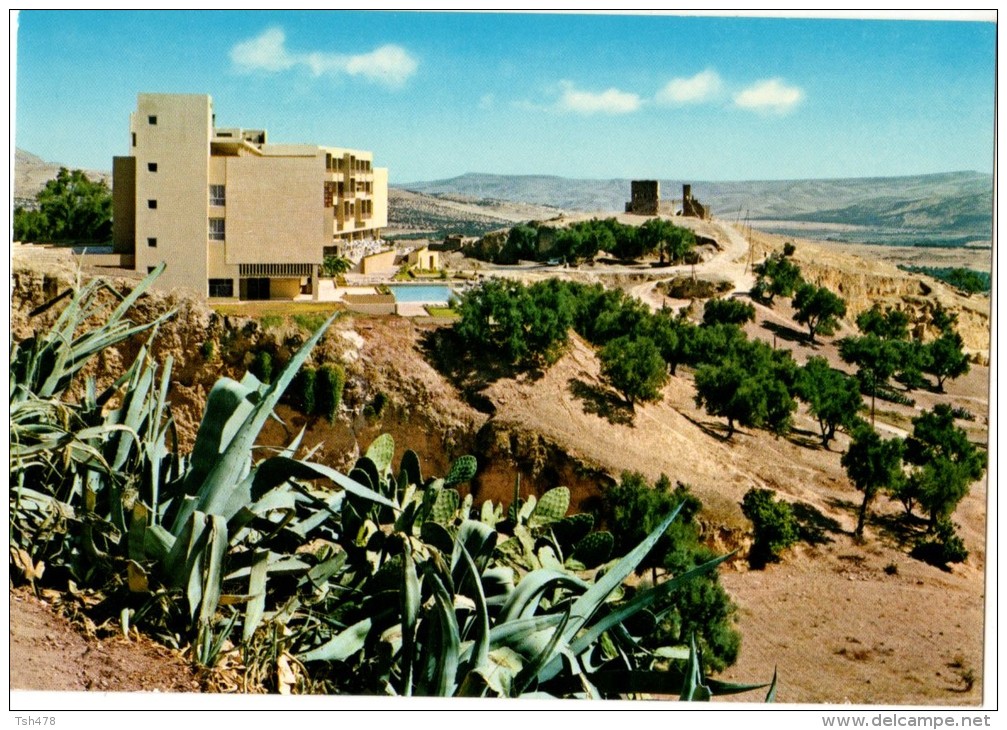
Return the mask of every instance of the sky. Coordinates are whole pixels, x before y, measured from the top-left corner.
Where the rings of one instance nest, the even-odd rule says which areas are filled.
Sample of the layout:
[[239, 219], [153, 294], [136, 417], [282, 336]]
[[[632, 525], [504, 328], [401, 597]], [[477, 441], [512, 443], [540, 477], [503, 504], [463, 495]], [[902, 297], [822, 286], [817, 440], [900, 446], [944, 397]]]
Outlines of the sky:
[[668, 178], [712, 181], [891, 176], [962, 170], [993, 172], [996, 24], [989, 21], [858, 19], [334, 11], [280, 12], [244, 11], [34, 11], [17, 14], [15, 145], [49, 161], [86, 169], [111, 170], [112, 156], [129, 154], [128, 118], [139, 93], [206, 93], [213, 97], [218, 127], [267, 128], [270, 141], [347, 147], [374, 151], [375, 165], [388, 167], [391, 183], [443, 179], [470, 172], [555, 175], [578, 178]]

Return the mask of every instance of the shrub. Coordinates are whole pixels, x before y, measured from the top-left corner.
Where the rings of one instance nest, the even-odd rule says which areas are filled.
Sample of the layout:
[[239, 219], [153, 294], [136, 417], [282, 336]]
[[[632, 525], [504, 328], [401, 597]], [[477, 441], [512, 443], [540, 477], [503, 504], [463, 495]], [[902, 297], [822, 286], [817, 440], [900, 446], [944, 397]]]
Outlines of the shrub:
[[749, 554], [749, 561], [752, 566], [758, 568], [764, 567], [767, 562], [777, 562], [782, 551], [796, 543], [799, 537], [799, 524], [789, 503], [775, 500], [773, 490], [752, 488], [743, 496], [742, 509], [745, 516], [752, 521], [754, 528], [754, 541]]
[[930, 564], [940, 567], [945, 566], [949, 563], [960, 563], [965, 561], [969, 554], [962, 539], [956, 532], [954, 523], [949, 519], [944, 518], [938, 521], [934, 536], [929, 539], [924, 539], [917, 543], [912, 552], [912, 556]]
[[208, 362], [214, 358], [216, 348], [215, 341], [211, 339], [206, 339], [200, 347], [200, 352], [204, 360]]
[[310, 416], [316, 414], [316, 379], [317, 373], [315, 369], [305, 366], [298, 373], [291, 387], [291, 399], [294, 405], [304, 414]]
[[346, 375], [343, 369], [339, 365], [327, 364], [318, 369], [315, 381], [315, 404], [316, 412], [326, 416], [330, 422], [333, 422], [341, 404]]
[[796, 245], [792, 242], [785, 242], [783, 249], [783, 257], [792, 257], [796, 252]]
[[730, 281], [712, 281], [685, 276], [680, 276], [668, 281], [658, 282], [657, 289], [673, 299], [706, 299], [716, 295], [725, 293], [733, 289]]
[[755, 310], [752, 305], [737, 299], [710, 299], [704, 306], [703, 325], [724, 324], [742, 325], [755, 319]]
[[248, 370], [262, 382], [267, 384], [271, 382], [273, 367], [272, 354], [265, 350], [258, 350], [255, 355], [251, 364]]

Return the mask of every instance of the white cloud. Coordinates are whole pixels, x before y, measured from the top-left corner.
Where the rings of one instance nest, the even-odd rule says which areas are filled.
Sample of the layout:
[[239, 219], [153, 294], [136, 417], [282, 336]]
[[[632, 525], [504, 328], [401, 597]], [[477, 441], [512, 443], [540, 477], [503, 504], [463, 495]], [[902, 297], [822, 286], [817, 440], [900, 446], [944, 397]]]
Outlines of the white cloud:
[[561, 85], [563, 92], [555, 107], [559, 110], [588, 115], [599, 113], [606, 114], [622, 114], [631, 113], [638, 110], [642, 103], [639, 95], [613, 88], [600, 92], [593, 92], [578, 90], [569, 82], [563, 81]]
[[275, 72], [289, 69], [294, 65], [295, 61], [285, 49], [285, 32], [279, 28], [269, 28], [258, 37], [233, 45], [230, 55], [232, 62], [242, 70], [261, 70]]
[[232, 62], [239, 71], [248, 72], [260, 71], [273, 72], [286, 71], [298, 66], [303, 66], [315, 77], [326, 75], [337, 76], [341, 75], [356, 76], [394, 88], [402, 86], [418, 69], [418, 61], [403, 48], [396, 45], [383, 45], [368, 53], [352, 55], [315, 51], [304, 53], [293, 53], [287, 49], [285, 32], [280, 28], [270, 28], [257, 37], [233, 45], [230, 54]]
[[719, 75], [712, 69], [708, 69], [688, 78], [675, 78], [668, 82], [656, 95], [656, 101], [662, 104], [688, 104], [705, 102], [715, 98], [721, 91], [723, 84]]
[[786, 85], [781, 79], [775, 78], [757, 82], [737, 93], [734, 97], [735, 104], [740, 107], [757, 111], [765, 111], [783, 114], [789, 111], [803, 99], [805, 93], [799, 87]]

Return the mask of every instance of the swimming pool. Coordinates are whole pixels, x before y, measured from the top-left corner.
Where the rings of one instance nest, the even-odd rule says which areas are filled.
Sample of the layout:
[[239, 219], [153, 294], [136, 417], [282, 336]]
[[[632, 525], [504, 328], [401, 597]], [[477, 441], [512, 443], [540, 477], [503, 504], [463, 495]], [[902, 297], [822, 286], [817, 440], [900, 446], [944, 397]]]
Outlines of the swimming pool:
[[446, 285], [408, 284], [404, 285], [389, 285], [397, 303], [447, 304], [452, 296], [451, 288]]

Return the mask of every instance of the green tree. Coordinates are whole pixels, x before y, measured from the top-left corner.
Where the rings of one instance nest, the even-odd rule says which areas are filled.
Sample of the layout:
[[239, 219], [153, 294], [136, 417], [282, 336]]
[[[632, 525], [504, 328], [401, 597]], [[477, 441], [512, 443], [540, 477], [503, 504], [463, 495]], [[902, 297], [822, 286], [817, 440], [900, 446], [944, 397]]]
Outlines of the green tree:
[[762, 263], [755, 267], [756, 283], [752, 293], [755, 298], [764, 301], [771, 306], [775, 296], [791, 297], [803, 281], [799, 266], [790, 260], [788, 256], [777, 253], [771, 255]]
[[638, 235], [642, 238], [644, 250], [648, 253], [658, 252], [662, 265], [665, 261], [665, 255], [671, 262], [682, 261], [687, 254], [695, 248], [696, 242], [695, 235], [690, 229], [677, 226], [667, 220], [660, 218], [652, 218], [645, 222], [641, 227]]
[[762, 568], [769, 562], [776, 562], [783, 551], [797, 542], [800, 535], [800, 527], [790, 504], [782, 500], [776, 501], [773, 490], [752, 488], [744, 495], [742, 503], [742, 512], [754, 525], [754, 540], [749, 552], [749, 562], [754, 567]]
[[877, 302], [872, 307], [857, 316], [856, 321], [859, 330], [865, 335], [874, 335], [887, 340], [909, 340], [909, 318], [906, 313], [893, 307], [889, 307], [883, 312]]
[[810, 358], [804, 366], [798, 370], [795, 390], [798, 397], [808, 404], [811, 414], [818, 420], [822, 436], [822, 444], [827, 448], [838, 427], [851, 428], [857, 420], [857, 412], [864, 407], [859, 385], [856, 380], [830, 367], [824, 358], [815, 356]]
[[902, 470], [903, 441], [897, 438], [884, 441], [871, 426], [864, 423], [854, 431], [853, 438], [847, 451], [841, 458], [841, 463], [857, 490], [863, 492], [864, 496], [859, 512], [855, 535], [862, 536], [869, 506], [879, 491], [892, 491], [898, 488], [904, 476]]
[[955, 379], [968, 373], [970, 369], [970, 364], [968, 358], [963, 349], [963, 340], [955, 330], [945, 329], [940, 336], [925, 346], [926, 357], [922, 365], [922, 371], [937, 377], [937, 392], [944, 392], [944, 381], [948, 378]]
[[726, 324], [742, 325], [755, 319], [755, 308], [750, 304], [734, 298], [720, 299], [715, 298], [707, 301], [704, 306], [703, 325]]
[[20, 215], [15, 210], [14, 235], [21, 240], [34, 240], [48, 242], [107, 242], [111, 236], [111, 222], [112, 200], [111, 193], [105, 181], [92, 181], [80, 170], [60, 168], [55, 179], [48, 181], [37, 197], [38, 211], [28, 211], [22, 208]]
[[950, 311], [943, 306], [940, 302], [936, 302], [930, 312], [930, 325], [942, 333], [954, 330], [958, 317], [957, 313]]
[[882, 311], [880, 304], [875, 303], [872, 308], [861, 313], [856, 320], [858, 328], [864, 335], [870, 335], [891, 343], [897, 365], [893, 373], [894, 377], [910, 391], [927, 384], [922, 374], [928, 360], [929, 354], [927, 350], [918, 340], [910, 339], [909, 325], [910, 321], [908, 314], [891, 306]]
[[899, 359], [899, 352], [897, 343], [872, 334], [856, 337], [846, 337], [839, 342], [839, 355], [845, 362], [858, 366], [857, 378], [860, 382], [862, 390], [871, 395], [871, 419], [873, 424], [875, 411], [875, 401], [877, 394], [887, 383], [898, 367]]
[[833, 333], [838, 325], [839, 319], [846, 314], [846, 305], [842, 298], [835, 294], [825, 287], [820, 287], [807, 283], [800, 286], [793, 297], [793, 305], [796, 311], [794, 317], [795, 321], [805, 324], [808, 328], [810, 341], [814, 343], [816, 333], [829, 335]]
[[900, 497], [909, 511], [915, 500], [928, 513], [930, 531], [935, 529], [940, 519], [950, 517], [958, 503], [968, 492], [970, 484], [980, 478], [985, 470], [985, 455], [971, 443], [965, 431], [955, 425], [953, 409], [947, 404], [939, 404], [929, 411], [925, 411], [913, 420], [913, 434], [906, 440], [906, 460], [915, 467], [909, 478], [909, 483]]
[[536, 260], [538, 253], [538, 229], [530, 225], [522, 224], [510, 229], [507, 240], [498, 255], [497, 262], [503, 264], [515, 264], [520, 260]]
[[659, 400], [661, 393], [661, 389], [667, 381], [667, 365], [656, 345], [649, 338], [627, 335], [611, 341], [602, 348], [599, 355], [601, 363], [602, 374], [625, 399], [632, 409], [637, 401]]
[[796, 367], [788, 351], [775, 351], [764, 343], [745, 341], [723, 360], [700, 366], [695, 375], [696, 399], [697, 406], [705, 406], [708, 414], [728, 418], [728, 439], [734, 434], [736, 424], [753, 427], [765, 427], [777, 433], [786, 432], [790, 426], [792, 412], [797, 408], [790, 392], [796, 376]]
[[322, 275], [329, 277], [333, 277], [342, 275], [348, 272], [352, 266], [351, 262], [347, 257], [332, 255], [326, 255], [323, 259], [321, 270]]

